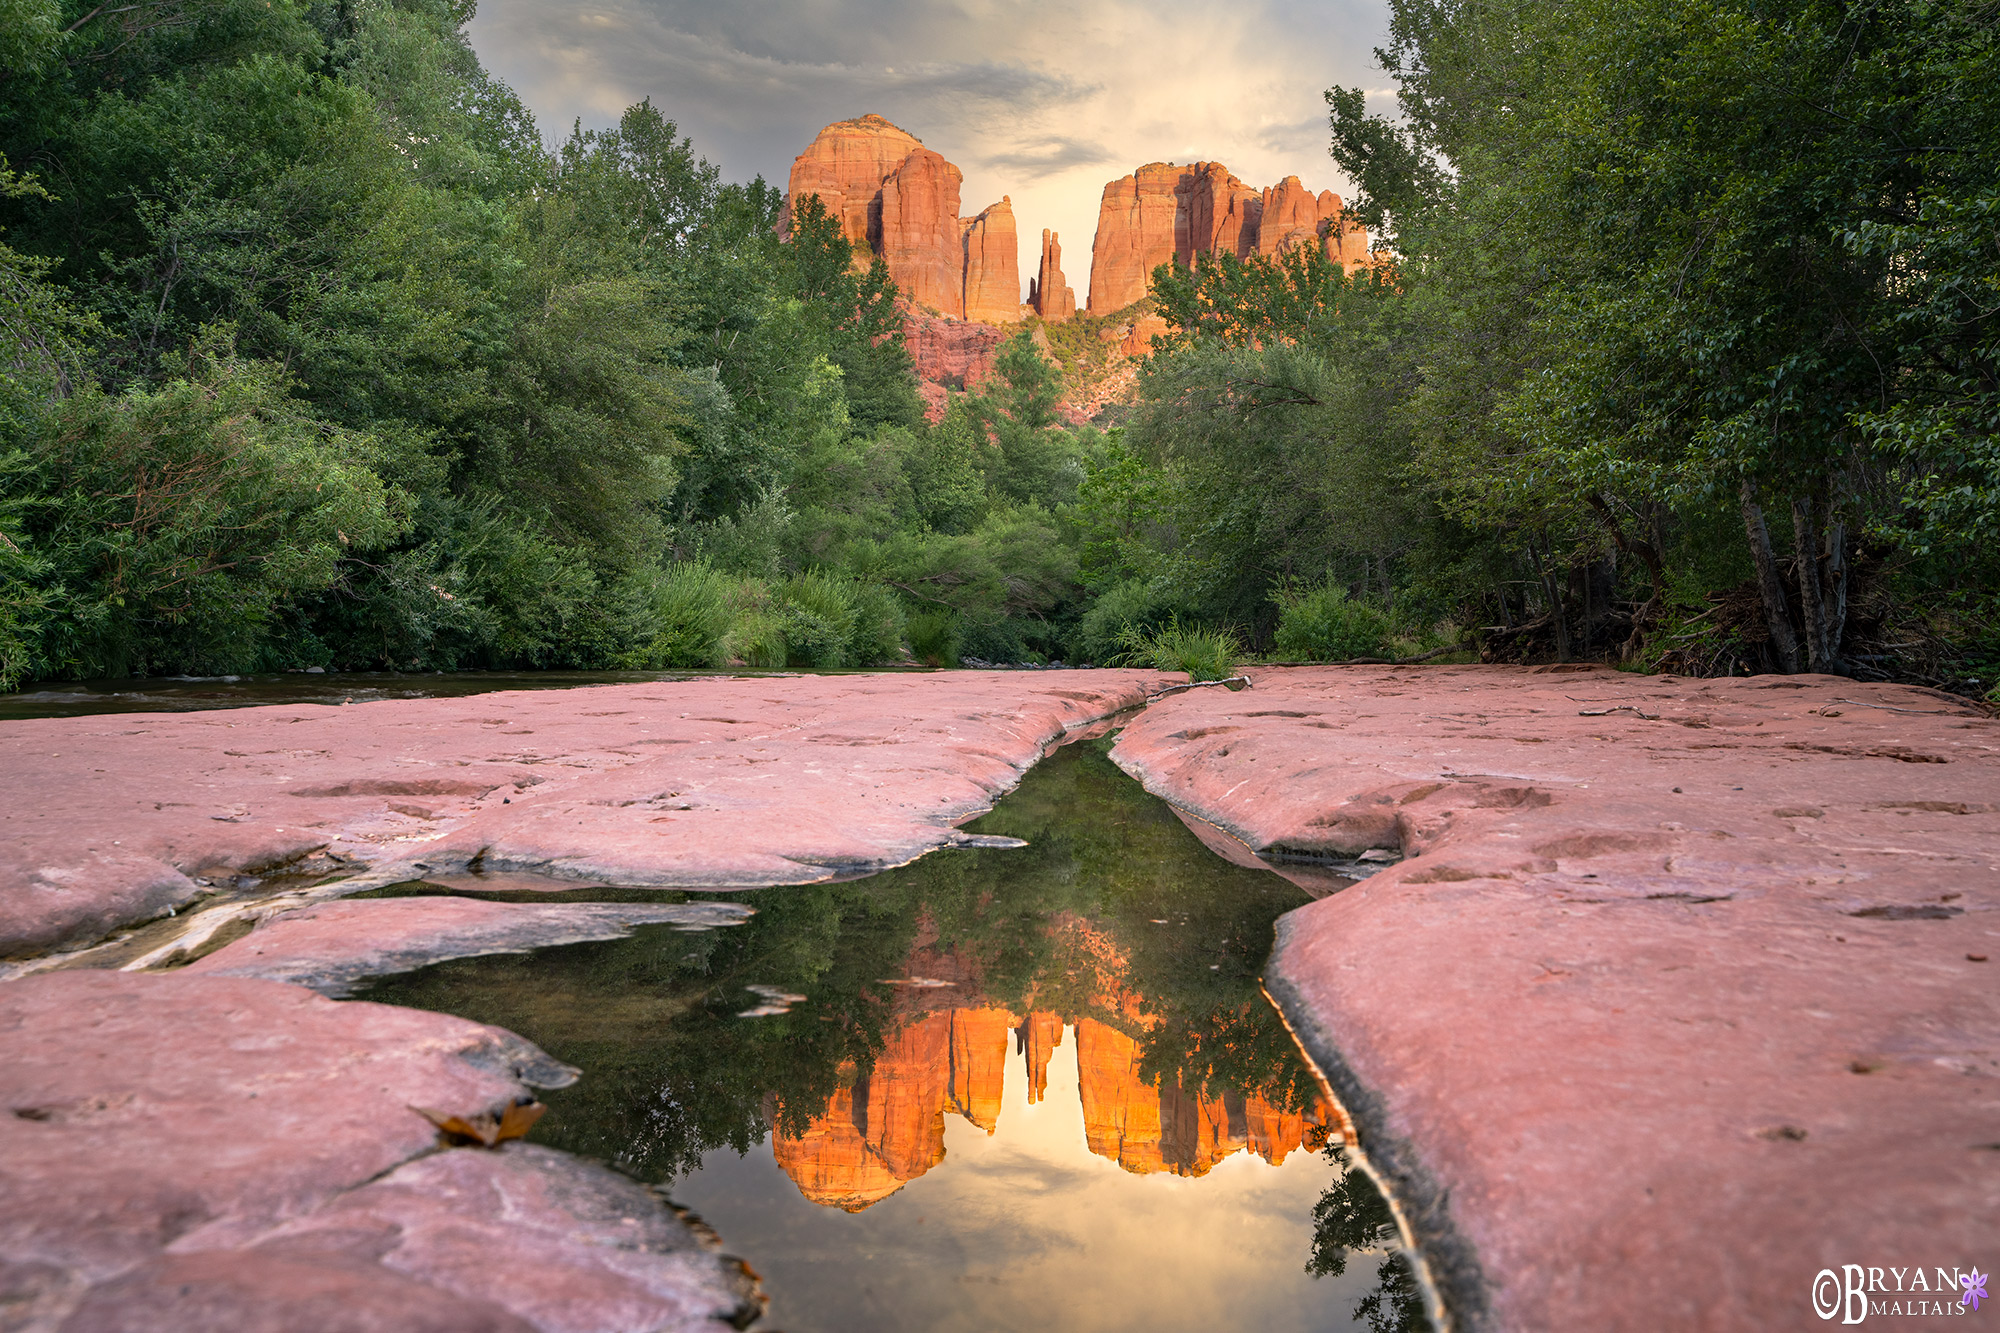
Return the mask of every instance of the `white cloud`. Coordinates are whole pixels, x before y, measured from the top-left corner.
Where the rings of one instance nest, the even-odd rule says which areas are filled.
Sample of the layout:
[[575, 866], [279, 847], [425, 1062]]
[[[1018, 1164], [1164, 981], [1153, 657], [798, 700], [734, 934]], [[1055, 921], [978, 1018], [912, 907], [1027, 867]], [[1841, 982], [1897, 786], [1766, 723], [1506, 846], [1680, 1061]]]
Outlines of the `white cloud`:
[[730, 179], [786, 180], [792, 159], [825, 123], [870, 112], [884, 115], [960, 166], [966, 215], [1010, 194], [1021, 231], [1023, 280], [1033, 270], [1042, 226], [1062, 232], [1068, 277], [1083, 301], [1098, 203], [1104, 184], [1148, 161], [1220, 160], [1245, 181], [1262, 186], [1294, 173], [1315, 189], [1347, 190], [1326, 153], [1323, 88], [1380, 82], [1371, 57], [1386, 24], [1380, 0], [1248, 0], [1227, 13], [1199, 0], [1094, 0], [1080, 8], [1038, 0], [822, 0], [815, 4], [744, 0], [485, 0], [470, 33], [487, 66], [517, 89], [553, 137], [579, 118], [588, 126], [608, 125], [630, 104], [649, 96]]

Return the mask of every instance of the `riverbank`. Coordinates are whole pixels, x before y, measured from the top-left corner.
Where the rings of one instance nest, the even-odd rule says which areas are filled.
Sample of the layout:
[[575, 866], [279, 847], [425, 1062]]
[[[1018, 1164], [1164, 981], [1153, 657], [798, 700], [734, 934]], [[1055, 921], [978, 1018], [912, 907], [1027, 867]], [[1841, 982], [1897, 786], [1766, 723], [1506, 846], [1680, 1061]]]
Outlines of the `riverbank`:
[[[1440, 668], [1263, 670], [1248, 693], [1195, 690], [1156, 703], [1122, 732], [1113, 757], [1159, 795], [1274, 855], [1342, 860], [1370, 851], [1402, 858], [1364, 883], [1284, 917], [1266, 983], [1357, 1123], [1370, 1163], [1396, 1196], [1459, 1329], [1777, 1328], [1810, 1323], [1816, 1273], [1848, 1264], [1922, 1271], [1928, 1289], [1900, 1296], [1957, 1305], [1933, 1275], [1987, 1262], [2000, 1200], [2000, 947], [2000, 723], [1945, 695], [1821, 676], [1686, 681], [1589, 669]], [[1896, 1301], [1895, 1278], [1870, 1299]]]

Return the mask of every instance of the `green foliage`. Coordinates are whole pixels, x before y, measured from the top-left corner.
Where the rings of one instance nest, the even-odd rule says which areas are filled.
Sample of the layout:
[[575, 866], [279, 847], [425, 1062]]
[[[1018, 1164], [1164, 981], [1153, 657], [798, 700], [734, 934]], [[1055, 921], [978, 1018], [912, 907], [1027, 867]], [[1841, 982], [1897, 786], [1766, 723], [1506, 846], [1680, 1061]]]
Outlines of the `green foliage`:
[[733, 625], [730, 581], [702, 562], [685, 562], [648, 576], [641, 585], [646, 604], [645, 622], [652, 633], [642, 648], [625, 655], [621, 664], [629, 669], [692, 668], [726, 665], [725, 645]]
[[1350, 597], [1346, 588], [1330, 579], [1314, 584], [1294, 582], [1279, 584], [1272, 596], [1282, 611], [1274, 638], [1274, 650], [1281, 658], [1321, 662], [1336, 662], [1365, 657], [1382, 657], [1390, 654], [1389, 641], [1394, 629], [1391, 620], [1378, 609]]
[[1135, 625], [1128, 625], [1117, 635], [1124, 665], [1145, 666], [1161, 671], [1186, 671], [1191, 681], [1221, 680], [1232, 675], [1244, 649], [1235, 631], [1227, 628], [1211, 629], [1196, 625], [1182, 625], [1176, 614], [1164, 627], [1148, 632]]
[[949, 610], [925, 610], [909, 615], [906, 631], [912, 652], [918, 661], [929, 666], [953, 667], [959, 665], [961, 632], [958, 617]]
[[406, 529], [405, 501], [371, 470], [374, 441], [328, 426], [287, 395], [274, 367], [235, 358], [213, 340], [195, 353], [183, 379], [114, 397], [90, 386], [60, 404], [31, 450], [31, 496], [18, 499], [27, 539], [43, 559], [37, 578], [50, 615], [39, 652], [42, 669], [100, 675], [167, 669], [220, 672], [253, 660], [283, 604], [339, 585], [357, 557], [379, 549]]

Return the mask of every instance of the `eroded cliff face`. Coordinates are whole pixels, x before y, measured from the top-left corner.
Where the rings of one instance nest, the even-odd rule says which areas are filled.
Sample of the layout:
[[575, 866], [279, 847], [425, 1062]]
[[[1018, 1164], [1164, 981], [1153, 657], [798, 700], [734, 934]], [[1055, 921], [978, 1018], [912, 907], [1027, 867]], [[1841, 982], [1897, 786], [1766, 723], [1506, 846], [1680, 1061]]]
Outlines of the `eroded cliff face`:
[[876, 248], [904, 295], [916, 303], [959, 318], [964, 316], [964, 260], [958, 217], [962, 176], [959, 169], [931, 150], [920, 147], [908, 154], [881, 184]]
[[994, 323], [1015, 322], [1020, 316], [1019, 241], [1009, 196], [962, 223], [963, 314], [967, 320]]
[[927, 418], [933, 423], [942, 418], [947, 407], [948, 390], [976, 390], [993, 372], [998, 351], [1005, 335], [993, 325], [938, 316], [904, 304], [902, 331], [926, 404]]
[[789, 180], [786, 211], [780, 222], [781, 233], [787, 229], [792, 205], [807, 194], [818, 194], [830, 215], [840, 218], [844, 235], [854, 246], [879, 253], [879, 208], [882, 185], [912, 153], [922, 149], [921, 141], [879, 116], [871, 114], [826, 126], [794, 161]]
[[1351, 269], [1371, 267], [1381, 261], [1370, 253], [1367, 231], [1347, 213], [1339, 196], [1328, 190], [1313, 195], [1295, 175], [1263, 190], [1245, 184], [1219, 162], [1198, 162], [1183, 166], [1155, 162], [1105, 186], [1095, 242], [1088, 309], [1099, 316], [1124, 309], [1145, 297], [1151, 270], [1171, 258], [1189, 266], [1197, 254], [1278, 255], [1308, 244], [1321, 246], [1328, 257]]
[[1106, 314], [1134, 303], [1144, 296], [1149, 272], [1175, 255], [1180, 204], [1176, 193], [1185, 169], [1170, 163], [1150, 163], [1104, 187], [1093, 248], [1088, 310], [1094, 314]]
[[956, 166], [886, 119], [872, 114], [827, 126], [793, 162], [781, 232], [788, 226], [791, 207], [807, 194], [817, 194], [856, 249], [858, 263], [871, 254], [881, 256], [904, 296], [921, 308], [954, 318], [1006, 322], [1018, 319], [1020, 303], [1018, 239], [1008, 198], [971, 218], [960, 219], [962, 174]]

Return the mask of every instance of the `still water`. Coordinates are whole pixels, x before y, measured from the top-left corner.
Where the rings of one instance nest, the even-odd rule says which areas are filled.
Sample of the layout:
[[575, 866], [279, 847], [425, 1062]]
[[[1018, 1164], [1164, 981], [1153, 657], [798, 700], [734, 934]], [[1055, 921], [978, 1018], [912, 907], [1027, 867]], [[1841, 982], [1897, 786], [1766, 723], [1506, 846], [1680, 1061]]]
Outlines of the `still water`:
[[1380, 1196], [1342, 1165], [1334, 1114], [1257, 984], [1278, 915], [1308, 900], [1278, 875], [1225, 863], [1110, 762], [1101, 740], [1059, 750], [968, 831], [1027, 846], [951, 848], [867, 879], [734, 895], [757, 910], [745, 925], [716, 929], [650, 928], [624, 940], [449, 962], [377, 983], [360, 997], [463, 1015], [517, 1031], [585, 1072], [574, 1087], [552, 1092], [534, 1139], [612, 1162], [699, 1213], [762, 1276], [772, 1304], [762, 1327], [788, 1330], [1418, 1329], [1425, 1326], [1406, 1269], [1383, 1248], [1393, 1233]]
[[0, 694], [0, 720], [138, 712], [174, 712], [270, 705], [318, 704], [336, 706], [385, 700], [468, 696], [498, 691], [556, 689], [690, 679], [706, 676], [759, 676], [857, 674], [844, 671], [782, 672], [735, 668], [724, 670], [684, 670], [668, 672], [573, 671], [343, 672], [294, 672], [198, 677], [158, 677], [34, 683], [17, 693]]

